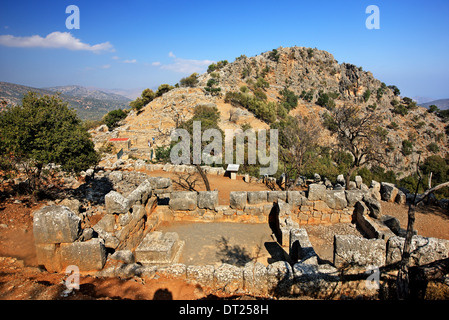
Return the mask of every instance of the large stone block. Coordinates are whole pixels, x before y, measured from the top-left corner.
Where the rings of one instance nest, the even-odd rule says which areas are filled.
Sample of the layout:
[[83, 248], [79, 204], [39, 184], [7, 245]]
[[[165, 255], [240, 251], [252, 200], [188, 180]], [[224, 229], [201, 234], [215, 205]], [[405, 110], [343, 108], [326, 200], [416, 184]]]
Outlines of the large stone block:
[[170, 187], [172, 184], [172, 182], [170, 178], [158, 177], [149, 177], [148, 180], [149, 181], [152, 188], [153, 189], [162, 189]]
[[287, 191], [268, 191], [268, 196], [267, 201], [272, 203], [273, 202], [277, 202], [278, 200], [287, 201]]
[[326, 190], [326, 196], [325, 201], [329, 208], [339, 210], [346, 208], [348, 203], [346, 198], [345, 191], [343, 190]]
[[297, 207], [302, 205], [307, 199], [301, 191], [287, 191], [287, 202], [293, 206], [291, 207]]
[[318, 264], [318, 257], [315, 251], [314, 251], [312, 243], [310, 241], [306, 230], [302, 228], [296, 228], [290, 230], [290, 244], [289, 242], [290, 253], [289, 254], [292, 260], [295, 262], [299, 261], [305, 264]]
[[180, 249], [181, 249], [181, 243], [178, 234], [173, 232], [168, 232], [164, 234], [161, 232], [156, 231], [147, 234], [135, 251], [135, 257], [137, 262], [141, 262], [143, 264], [169, 264], [175, 262]]
[[354, 190], [345, 190], [345, 193], [347, 201], [349, 207], [354, 207], [357, 202], [362, 200], [365, 194], [366, 193], [360, 190], [352, 189]]
[[179, 210], [183, 211], [187, 210], [192, 211], [196, 209], [197, 207], [197, 192], [191, 191], [180, 191], [176, 192], [172, 192], [169, 202], [169, 207], [173, 210]]
[[105, 195], [105, 203], [106, 211], [107, 213], [116, 214], [120, 214], [128, 212], [131, 206], [131, 204], [130, 200], [124, 197], [119, 193], [115, 191], [110, 191], [109, 193]]
[[148, 180], [146, 180], [140, 184], [136, 189], [129, 194], [127, 198], [128, 198], [130, 202], [130, 206], [132, 206], [136, 204], [145, 204], [149, 197], [151, 197], [152, 189], [151, 182]]
[[243, 269], [239, 267], [224, 263], [219, 266], [215, 268], [214, 277], [214, 287], [219, 288], [223, 288], [225, 292], [230, 293], [234, 293], [243, 288]]
[[244, 265], [243, 271], [244, 289], [248, 292], [255, 295], [265, 295], [268, 293], [267, 282], [267, 268], [262, 263], [258, 262], [251, 261]]
[[58, 272], [62, 269], [61, 265], [61, 261], [59, 251], [56, 244], [47, 244], [41, 243], [43, 244], [36, 244], [36, 251], [37, 261], [38, 265], [43, 265], [48, 272]]
[[381, 185], [380, 191], [381, 195], [381, 199], [384, 201], [390, 202], [394, 202], [398, 193], [398, 189], [396, 188], [394, 184], [390, 183], [382, 182]]
[[369, 210], [369, 215], [374, 218], [379, 219], [382, 215], [382, 207], [380, 201], [373, 197], [369, 194], [365, 194], [363, 200]]
[[234, 209], [242, 210], [245, 208], [247, 201], [247, 192], [245, 191], [233, 191], [231, 192], [230, 193], [230, 207]]
[[74, 265], [78, 267], [80, 271], [84, 271], [101, 270], [105, 264], [106, 260], [106, 252], [103, 240], [95, 238], [85, 242], [76, 242], [68, 244], [62, 243], [60, 246], [60, 253], [61, 265], [63, 269], [70, 265]]
[[361, 267], [373, 266], [378, 267], [385, 265], [386, 249], [386, 244], [384, 240], [378, 239], [367, 239], [352, 235], [335, 235], [334, 240], [334, 253], [333, 262], [335, 267], [342, 267], [348, 265], [353, 265]]
[[266, 203], [268, 198], [267, 193], [267, 191], [253, 191], [247, 193], [248, 199], [248, 204], [255, 204]]
[[291, 293], [291, 291], [293, 280], [293, 272], [292, 268], [288, 262], [284, 261], [279, 261], [268, 265], [267, 270], [267, 280], [268, 292], [271, 294], [287, 295]]
[[202, 286], [211, 287], [213, 284], [214, 275], [215, 267], [212, 265], [189, 265], [191, 266], [187, 266], [186, 275], [187, 281], [191, 282], [196, 283]]
[[311, 201], [322, 200], [326, 200], [326, 186], [323, 184], [310, 184], [308, 190], [308, 200]]
[[366, 204], [362, 201], [358, 201], [355, 206], [355, 220], [357, 225], [368, 238], [372, 238], [388, 240], [391, 237], [396, 235], [380, 220], [374, 219], [369, 216], [370, 212]]
[[219, 200], [218, 197], [218, 191], [199, 191], [198, 196], [198, 208], [214, 210], [218, 205]]
[[[412, 266], [428, 264], [434, 261], [447, 258], [449, 254], [449, 240], [415, 235], [412, 237], [410, 262]], [[387, 243], [386, 262], [387, 264], [391, 264], [401, 260], [405, 239], [401, 237], [396, 236], [389, 238]]]
[[79, 237], [81, 230], [80, 228], [81, 224], [81, 219], [67, 207], [61, 206], [47, 206], [34, 213], [33, 222], [33, 230], [35, 243], [70, 243], [74, 241]]

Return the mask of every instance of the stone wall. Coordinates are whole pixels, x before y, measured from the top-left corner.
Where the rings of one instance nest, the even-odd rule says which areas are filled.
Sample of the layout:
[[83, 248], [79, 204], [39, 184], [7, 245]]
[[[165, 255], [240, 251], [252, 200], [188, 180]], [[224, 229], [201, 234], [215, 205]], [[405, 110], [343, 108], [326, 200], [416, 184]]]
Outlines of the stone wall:
[[287, 217], [300, 225], [311, 224], [347, 223], [352, 221], [355, 206], [358, 201], [366, 201], [371, 208], [381, 210], [379, 201], [375, 197], [376, 190], [372, 188], [348, 190], [328, 190], [324, 184], [310, 184], [307, 191], [236, 191], [230, 192], [230, 205], [219, 205], [219, 196], [218, 191], [173, 191], [164, 193], [168, 198], [168, 207], [158, 209], [165, 213], [166, 219], [195, 221], [228, 221], [241, 222], [264, 223], [268, 222], [268, 217], [273, 208], [273, 202], [278, 204], [280, 217]]
[[[405, 235], [397, 220], [382, 214], [379, 200], [396, 201], [399, 191], [388, 185], [374, 184], [370, 187], [347, 190], [328, 190], [324, 184], [310, 184], [308, 191], [238, 191], [230, 193], [230, 204], [225, 206], [219, 205], [219, 191], [182, 192], [173, 191], [170, 178], [150, 177], [125, 195], [112, 190], [104, 196], [104, 216], [92, 227], [82, 227], [82, 219], [67, 206], [47, 206], [33, 213], [33, 227], [38, 263], [51, 272], [61, 272], [71, 265], [76, 265], [81, 271], [98, 276], [147, 277], [161, 276], [181, 279], [201, 285], [206, 293], [221, 291], [230, 294], [250, 294], [263, 297], [277, 295], [309, 295], [319, 298], [336, 298], [350, 296], [378, 297], [381, 292], [368, 284], [366, 271], [370, 268], [377, 268], [400, 261]], [[252, 261], [241, 267], [227, 264], [199, 266], [176, 263], [182, 250], [183, 242], [176, 233], [163, 234], [155, 230], [160, 222], [166, 220], [221, 221], [267, 223], [274, 209], [280, 218], [281, 244], [287, 252], [284, 260], [266, 265]], [[366, 236], [335, 235], [333, 262], [324, 261], [316, 254], [305, 230], [299, 225], [354, 221]], [[412, 240], [412, 265], [422, 265], [448, 256], [449, 241], [415, 235]], [[380, 277], [380, 286], [387, 286], [391, 281], [389, 273]], [[343, 274], [349, 265], [352, 273], [360, 276], [349, 278]]]
[[108, 192], [105, 197], [105, 208], [106, 212], [100, 221], [91, 228], [81, 228], [81, 219], [66, 206], [47, 206], [34, 213], [33, 222], [33, 228], [38, 264], [43, 265], [49, 272], [56, 272], [64, 270], [68, 265], [76, 265], [81, 271], [100, 270], [104, 267], [108, 249], [115, 250], [133, 249], [141, 242], [147, 233], [155, 228], [159, 222], [159, 217], [155, 211], [157, 204], [157, 199], [152, 193], [152, 189], [156, 184], [150, 180], [146, 180], [126, 197], [115, 191]]

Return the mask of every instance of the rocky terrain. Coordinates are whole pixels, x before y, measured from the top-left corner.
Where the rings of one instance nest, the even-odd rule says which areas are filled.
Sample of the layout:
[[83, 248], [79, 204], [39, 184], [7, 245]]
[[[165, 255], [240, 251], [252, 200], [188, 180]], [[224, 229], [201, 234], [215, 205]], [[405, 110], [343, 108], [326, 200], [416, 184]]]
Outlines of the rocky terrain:
[[[299, 97], [298, 106], [288, 112], [292, 115], [300, 114], [311, 118], [320, 123], [327, 109], [317, 104], [320, 94], [326, 94], [331, 97], [337, 108], [343, 105], [358, 105], [361, 109], [381, 114], [383, 118], [383, 127], [386, 131], [390, 154], [390, 164], [399, 175], [408, 173], [415, 169], [420, 154], [422, 159], [434, 154], [445, 156], [447, 152], [445, 129], [446, 124], [436, 115], [417, 105], [410, 99], [400, 96], [397, 88], [386, 84], [375, 78], [372, 73], [349, 63], [339, 63], [330, 53], [316, 49], [298, 47], [280, 48], [252, 57], [240, 56], [234, 61], [207, 73], [199, 75], [197, 86], [176, 88], [155, 99], [138, 112], [131, 111], [120, 127], [111, 132], [93, 132], [96, 143], [100, 146], [111, 137], [131, 138], [131, 147], [145, 149], [147, 140], [154, 137], [157, 146], [169, 145], [171, 130], [182, 121], [188, 120], [192, 115], [195, 106], [203, 104], [216, 105], [221, 114], [219, 124], [222, 129], [235, 129], [246, 123], [251, 125], [254, 129], [269, 128], [269, 124], [256, 117], [251, 111], [225, 102], [226, 92], [238, 92], [243, 87], [248, 87], [250, 94], [262, 79], [263, 92], [267, 97], [267, 102], [280, 102], [280, 91], [287, 87]], [[403, 148], [403, 141], [411, 141], [414, 153], [405, 155]], [[325, 135], [322, 145], [331, 145], [333, 141], [326, 129], [322, 128]], [[214, 88], [220, 88], [214, 95], [206, 89], [211, 78], [215, 81]], [[429, 151], [428, 145], [433, 142], [438, 145], [438, 150]], [[236, 116], [231, 120], [231, 112]]]

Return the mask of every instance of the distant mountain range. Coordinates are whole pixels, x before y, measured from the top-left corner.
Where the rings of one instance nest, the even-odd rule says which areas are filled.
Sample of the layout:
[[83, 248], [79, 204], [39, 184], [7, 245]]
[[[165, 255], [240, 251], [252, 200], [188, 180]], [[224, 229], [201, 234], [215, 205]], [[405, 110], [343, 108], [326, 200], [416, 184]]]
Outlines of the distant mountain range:
[[420, 106], [427, 108], [432, 105], [436, 105], [440, 110], [444, 110], [449, 109], [449, 99], [438, 99], [440, 100], [436, 100], [424, 103], [421, 103]]
[[7, 82], [0, 82], [0, 100], [6, 100], [10, 104], [20, 104], [23, 97], [27, 92], [32, 91], [44, 95], [52, 95], [59, 93], [61, 98], [68, 103], [70, 107], [76, 110], [80, 118], [84, 120], [99, 120], [107, 113], [112, 110], [129, 108], [130, 98], [111, 92], [107, 92], [97, 89], [73, 85], [43, 88], [35, 88]]

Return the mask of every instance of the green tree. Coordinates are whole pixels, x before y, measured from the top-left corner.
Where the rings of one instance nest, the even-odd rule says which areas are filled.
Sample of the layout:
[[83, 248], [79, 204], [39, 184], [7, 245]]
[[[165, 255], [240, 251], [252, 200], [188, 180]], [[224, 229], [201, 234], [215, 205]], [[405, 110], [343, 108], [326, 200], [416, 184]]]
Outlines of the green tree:
[[69, 109], [67, 103], [57, 96], [39, 95], [33, 92], [28, 92], [22, 100], [22, 105], [14, 106], [0, 114], [0, 151], [13, 157], [31, 169], [29, 175], [32, 190], [38, 191], [40, 187], [40, 178], [43, 166], [50, 163], [60, 164], [63, 171], [78, 173], [98, 163], [99, 158], [89, 134], [74, 110]]
[[182, 87], [195, 87], [198, 83], [198, 74], [196, 73], [194, 73], [189, 76], [190, 77], [182, 78], [180, 81], [181, 88]]
[[119, 121], [125, 118], [126, 118], [127, 114], [122, 110], [120, 109], [116, 109], [118, 110], [113, 110], [111, 111], [103, 117], [103, 121], [108, 127], [109, 131], [111, 131], [115, 128], [117, 127]]
[[436, 105], [433, 105], [429, 106], [428, 112], [431, 113], [435, 113], [439, 111], [439, 109]]
[[335, 108], [332, 112], [324, 115], [324, 125], [330, 130], [331, 134], [336, 134], [337, 138], [338, 146], [342, 151], [351, 153], [352, 161], [346, 179], [346, 184], [349, 185], [351, 175], [358, 169], [366, 165], [373, 164], [386, 164], [387, 155], [385, 151], [387, 145], [384, 133], [380, 134], [379, 129], [382, 125], [382, 119], [380, 115], [370, 112], [365, 112], [356, 106], [344, 106], [339, 108]]
[[305, 117], [298, 116], [294, 117], [288, 116], [287, 119], [272, 124], [270, 128], [279, 130], [279, 139], [280, 149], [279, 154], [287, 177], [286, 181], [288, 182], [292, 176], [296, 177], [296, 182], [291, 186], [295, 186], [302, 173], [303, 175], [303, 167], [308, 162], [313, 162], [313, 152], [317, 147], [319, 138], [321, 133], [321, 129], [317, 123]]
[[159, 97], [175, 88], [175, 87], [168, 84], [161, 84], [158, 88], [155, 94], [156, 97]]
[[130, 105], [134, 110], [138, 111], [141, 109], [153, 100], [156, 96], [156, 95], [152, 90], [147, 88], [148, 89], [143, 90], [140, 97], [139, 97], [135, 100], [131, 102], [130, 101]]
[[[224, 141], [223, 137], [224, 135], [223, 131], [219, 127], [218, 122], [220, 118], [220, 113], [216, 106], [199, 105], [195, 107], [193, 117], [187, 121], [182, 123], [179, 127], [188, 131], [191, 137], [190, 146], [193, 147], [193, 125], [195, 121], [201, 121], [201, 137], [205, 130], [212, 129], [216, 129], [220, 131], [222, 137], [222, 141]], [[202, 178], [205, 185], [207, 191], [211, 191], [210, 186], [207, 176], [202, 169], [200, 164], [195, 164], [197, 170]], [[204, 147], [207, 143], [203, 141], [202, 144], [201, 150], [204, 150]], [[192, 160], [193, 149], [190, 150], [191, 162], [192, 164]]]
[[400, 94], [400, 91], [398, 87], [394, 85], [389, 85], [388, 88], [392, 90], [394, 95], [397, 96], [401, 95]]

